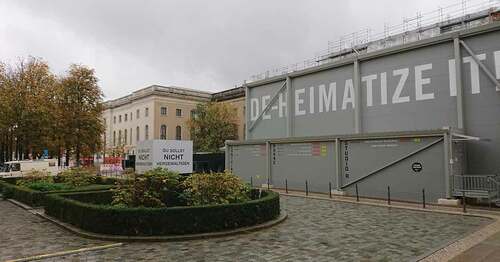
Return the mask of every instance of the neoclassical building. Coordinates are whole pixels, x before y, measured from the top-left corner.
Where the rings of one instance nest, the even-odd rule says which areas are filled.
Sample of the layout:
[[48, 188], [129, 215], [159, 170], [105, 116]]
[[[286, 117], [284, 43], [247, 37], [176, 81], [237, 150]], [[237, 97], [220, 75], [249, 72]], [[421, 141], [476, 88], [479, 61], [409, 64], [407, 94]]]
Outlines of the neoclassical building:
[[217, 93], [213, 93], [178, 87], [153, 85], [136, 91], [129, 95], [116, 99], [104, 102], [105, 109], [103, 115], [106, 128], [104, 140], [107, 149], [122, 147], [127, 154], [135, 154], [135, 147], [139, 141], [151, 139], [190, 140], [190, 133], [186, 122], [192, 117], [193, 111], [198, 103], [202, 102], [215, 101], [232, 104], [237, 111], [238, 119], [238, 135], [239, 139], [244, 139], [244, 89], [240, 87]]

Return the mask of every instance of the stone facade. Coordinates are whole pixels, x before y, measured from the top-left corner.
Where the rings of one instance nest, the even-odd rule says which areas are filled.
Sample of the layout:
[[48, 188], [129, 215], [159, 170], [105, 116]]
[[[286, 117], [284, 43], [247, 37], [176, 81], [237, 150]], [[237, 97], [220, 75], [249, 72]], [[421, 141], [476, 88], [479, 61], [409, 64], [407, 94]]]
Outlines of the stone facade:
[[228, 103], [234, 106], [238, 116], [238, 139], [244, 139], [245, 122], [244, 115], [244, 108], [245, 100], [243, 88], [236, 88], [217, 93], [213, 93], [178, 87], [169, 87], [154, 85], [136, 91], [129, 95], [105, 102], [105, 109], [103, 113], [106, 129], [104, 140], [107, 150], [122, 147], [126, 154], [135, 154], [135, 148], [138, 142], [149, 139], [190, 140], [190, 134], [187, 122], [192, 116], [192, 112], [198, 103], [213, 101]]

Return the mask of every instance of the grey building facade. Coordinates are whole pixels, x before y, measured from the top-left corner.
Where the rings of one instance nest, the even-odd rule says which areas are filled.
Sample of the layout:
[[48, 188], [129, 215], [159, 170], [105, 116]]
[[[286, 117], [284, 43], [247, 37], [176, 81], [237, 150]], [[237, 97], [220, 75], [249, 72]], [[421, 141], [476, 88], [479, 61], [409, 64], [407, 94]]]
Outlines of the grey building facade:
[[227, 166], [236, 174], [257, 184], [271, 184], [276, 187], [283, 187], [285, 182], [289, 188], [303, 189], [306, 179], [311, 190], [321, 192], [328, 191], [329, 187], [352, 194], [355, 186], [368, 197], [384, 197], [388, 186], [392, 188], [397, 199], [420, 200], [422, 189], [426, 189], [432, 201], [457, 195], [454, 176], [467, 174], [482, 175], [500, 173], [500, 22], [491, 20], [483, 25], [449, 32], [442, 26], [442, 33], [432, 37], [397, 46], [364, 53], [354, 50], [352, 55], [312, 68], [246, 84], [246, 124], [247, 142], [227, 142]]

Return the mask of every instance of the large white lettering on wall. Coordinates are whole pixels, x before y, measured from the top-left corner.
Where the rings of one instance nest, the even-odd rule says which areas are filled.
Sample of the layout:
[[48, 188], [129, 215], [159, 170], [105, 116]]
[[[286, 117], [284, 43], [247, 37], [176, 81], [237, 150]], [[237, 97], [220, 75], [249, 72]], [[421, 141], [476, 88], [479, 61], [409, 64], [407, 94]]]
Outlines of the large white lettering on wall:
[[[433, 75], [433, 70], [437, 70], [432, 63], [419, 64], [412, 67], [404, 67], [377, 73], [362, 74], [360, 80], [360, 89], [366, 101], [363, 101], [363, 106], [370, 107], [393, 104], [402, 104], [412, 102], [428, 101], [436, 99], [436, 96], [447, 94], [451, 97], [457, 96], [455, 60], [450, 59], [444, 63], [448, 68], [444, 70], [448, 75], [448, 83], [444, 86], [439, 86], [433, 82], [433, 77], [441, 77], [441, 69], [437, 75]], [[288, 97], [292, 98], [291, 105], [291, 113], [295, 116], [300, 116], [329, 113], [352, 110], [357, 106], [361, 105], [361, 101], [357, 101], [352, 77], [329, 82], [303, 86], [292, 86], [292, 93], [289, 97], [285, 92], [280, 93], [278, 99], [274, 99], [275, 104], [269, 107], [262, 115], [263, 120], [270, 119], [274, 116], [281, 118], [286, 116], [288, 101]], [[464, 79], [464, 92], [474, 95], [481, 93], [480, 79], [481, 75], [481, 70], [475, 60], [470, 56], [463, 56], [462, 61], [462, 71], [471, 77]], [[253, 97], [249, 98], [250, 108], [250, 120], [254, 121], [271, 100], [271, 96], [266, 95], [259, 97]], [[500, 50], [488, 54], [482, 53], [476, 55], [477, 59], [485, 63], [492, 59], [493, 71], [497, 79], [500, 79]], [[500, 91], [500, 87], [496, 87], [496, 91]], [[276, 110], [276, 115], [271, 113]], [[445, 92], [437, 90], [443, 90], [445, 87]], [[442, 63], [437, 66], [442, 67]]]

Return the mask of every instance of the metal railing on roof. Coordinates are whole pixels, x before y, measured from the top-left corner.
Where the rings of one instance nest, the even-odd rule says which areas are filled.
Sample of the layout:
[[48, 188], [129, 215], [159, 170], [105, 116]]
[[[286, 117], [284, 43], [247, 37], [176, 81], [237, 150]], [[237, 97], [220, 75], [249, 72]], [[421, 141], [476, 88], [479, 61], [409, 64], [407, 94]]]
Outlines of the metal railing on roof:
[[[382, 32], [375, 33], [369, 28], [365, 29], [342, 36], [338, 40], [328, 42], [328, 49], [320, 52], [314, 57], [291, 65], [273, 68], [259, 74], [252, 75], [246, 82], [252, 82], [313, 67], [339, 59], [343, 59], [347, 55], [353, 55], [359, 51], [368, 52], [423, 39], [441, 34], [446, 32], [460, 30], [470, 27], [476, 26], [482, 23], [471, 23], [471, 20], [480, 19], [485, 15], [500, 11], [500, 0], [461, 0], [456, 3], [445, 7], [440, 7], [436, 10], [424, 13], [418, 12], [415, 17], [403, 18], [403, 23], [392, 25], [385, 24]], [[448, 26], [450, 30], [442, 30]], [[483, 22], [487, 23], [490, 21], [486, 20]], [[431, 32], [432, 28], [436, 31]]]

